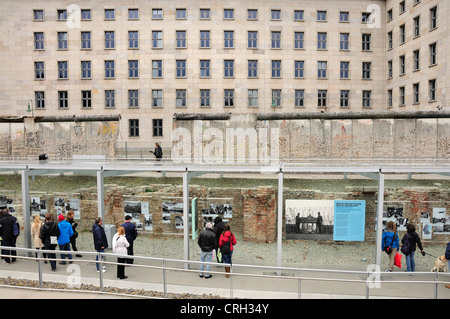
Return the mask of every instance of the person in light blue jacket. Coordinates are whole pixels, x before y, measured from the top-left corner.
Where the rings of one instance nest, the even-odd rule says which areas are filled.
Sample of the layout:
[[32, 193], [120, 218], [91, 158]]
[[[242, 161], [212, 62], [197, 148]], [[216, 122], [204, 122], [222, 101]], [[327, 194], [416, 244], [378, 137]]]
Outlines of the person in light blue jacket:
[[[58, 240], [59, 249], [62, 251], [70, 251], [70, 237], [73, 236], [73, 231], [72, 227], [70, 223], [66, 221], [63, 215], [59, 215], [58, 218], [59, 222], [58, 226], [60, 233]], [[70, 261], [71, 264], [72, 262], [72, 254], [67, 254], [68, 258]], [[61, 259], [65, 259], [66, 255], [66, 254], [61, 253]], [[60, 261], [59, 264], [64, 265], [67, 263], [64, 261]]]
[[386, 227], [383, 231], [382, 238], [382, 244], [381, 246], [383, 251], [386, 251], [386, 248], [389, 247], [391, 248], [391, 252], [389, 254], [389, 263], [388, 272], [392, 272], [394, 267], [394, 263], [395, 257], [396, 254], [399, 249], [399, 238], [398, 234], [396, 230], [396, 225], [393, 221], [389, 221], [391, 222], [388, 222]]

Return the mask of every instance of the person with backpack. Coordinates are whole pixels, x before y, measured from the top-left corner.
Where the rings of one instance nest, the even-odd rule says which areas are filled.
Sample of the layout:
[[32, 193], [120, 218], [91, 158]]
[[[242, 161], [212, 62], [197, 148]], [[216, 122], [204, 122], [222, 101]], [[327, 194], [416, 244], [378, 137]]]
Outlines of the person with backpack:
[[[234, 235], [231, 231], [229, 223], [228, 225], [227, 223], [224, 227], [223, 231], [219, 239], [219, 246], [222, 256], [222, 262], [228, 264], [232, 264], [232, 254], [234, 249], [234, 245], [236, 245], [236, 239]], [[225, 270], [228, 274], [230, 271], [230, 267], [225, 267]], [[229, 278], [229, 275], [226, 275], [227, 278]]]
[[[40, 230], [40, 237], [44, 246], [44, 250], [55, 250], [58, 244], [58, 238], [60, 234], [58, 224], [54, 222], [51, 214], [47, 213], [45, 216], [45, 221]], [[56, 271], [56, 260], [55, 262], [56, 254], [54, 253], [47, 253], [47, 258], [49, 259], [52, 271]]]
[[[9, 214], [8, 208], [3, 208], [2, 213], [3, 217], [0, 220], [0, 236], [2, 239], [2, 246], [12, 247], [16, 247], [16, 240], [20, 233], [20, 226], [15, 217]], [[5, 257], [4, 258], [4, 263], [8, 265], [16, 262], [16, 258], [12, 256], [17, 256], [16, 250], [2, 249], [1, 253], [4, 255], [10, 255]]]
[[415, 232], [415, 226], [412, 224], [407, 224], [406, 228], [407, 232], [403, 237], [401, 241], [402, 243], [401, 252], [404, 254], [406, 258], [407, 272], [415, 272], [415, 262], [414, 257], [416, 250], [416, 243], [419, 248], [422, 254], [425, 255], [421, 242], [419, 235]]
[[396, 230], [396, 225], [393, 221], [389, 221], [387, 224], [385, 229], [383, 229], [382, 238], [382, 250], [386, 252], [389, 256], [389, 266], [387, 272], [392, 272], [394, 267], [395, 256], [399, 248], [399, 239], [398, 234]]

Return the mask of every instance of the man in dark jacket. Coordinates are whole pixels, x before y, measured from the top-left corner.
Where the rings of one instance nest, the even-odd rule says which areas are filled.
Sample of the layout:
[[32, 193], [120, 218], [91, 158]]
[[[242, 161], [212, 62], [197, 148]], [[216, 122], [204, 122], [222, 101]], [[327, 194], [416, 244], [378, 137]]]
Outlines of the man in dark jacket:
[[[132, 217], [128, 215], [125, 218], [125, 222], [120, 226], [124, 227], [125, 231], [125, 236], [129, 244], [129, 246], [127, 249], [127, 254], [133, 257], [134, 253], [133, 248], [133, 243], [135, 239], [136, 239], [138, 235], [136, 227], [136, 225], [132, 223], [131, 222]], [[133, 264], [134, 259], [132, 258], [127, 258], [126, 261], [129, 264]]]
[[[198, 244], [201, 248], [200, 259], [203, 262], [211, 262], [211, 261], [216, 243], [215, 234], [212, 228], [212, 223], [207, 223], [204, 231], [202, 231], [198, 239]], [[213, 277], [209, 272], [211, 268], [211, 265], [206, 265], [206, 269], [205, 278], [207, 279]], [[199, 276], [203, 278], [203, 272], [204, 266], [203, 263], [200, 267], [200, 271]]]
[[221, 234], [222, 234], [225, 224], [222, 219], [222, 218], [218, 216], [214, 220], [214, 224], [215, 242], [215, 250], [217, 262], [221, 263], [221, 260], [219, 260], [218, 252], [219, 248], [219, 239]]
[[[100, 253], [103, 253], [106, 248], [108, 247], [107, 238], [104, 230], [102, 226], [102, 219], [101, 217], [97, 217], [94, 224], [93, 224], [92, 228], [94, 243], [95, 250]], [[97, 272], [99, 272], [99, 265], [97, 262], [96, 265]], [[106, 267], [104, 265], [101, 271], [105, 272], [106, 271]], [[96, 260], [98, 261], [98, 256], [97, 254]], [[103, 261], [103, 257], [102, 255], [102, 259]]]
[[[40, 236], [41, 240], [44, 245], [44, 250], [55, 250], [58, 244], [57, 239], [59, 236], [59, 229], [58, 224], [53, 221], [50, 213], [45, 214], [45, 222], [42, 226], [40, 230]], [[46, 257], [50, 260], [51, 270], [54, 271], [56, 270], [56, 262], [54, 259], [56, 258], [56, 254], [52, 253], [48, 253]]]
[[[13, 224], [17, 221], [15, 217], [9, 214], [8, 208], [3, 208], [2, 213], [3, 217], [0, 220], [0, 236], [2, 239], [2, 246], [16, 247], [16, 242], [17, 236], [14, 235], [13, 230]], [[8, 255], [11, 257], [4, 257], [4, 263], [7, 264], [15, 263], [16, 258], [11, 256], [18, 256], [16, 250], [2, 249], [2, 255]]]

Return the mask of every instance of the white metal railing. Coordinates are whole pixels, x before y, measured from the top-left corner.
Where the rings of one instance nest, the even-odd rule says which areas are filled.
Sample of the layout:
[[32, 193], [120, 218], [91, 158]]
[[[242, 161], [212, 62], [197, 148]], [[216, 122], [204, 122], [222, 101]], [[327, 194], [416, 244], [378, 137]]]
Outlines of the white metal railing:
[[[123, 256], [130, 259], [158, 262], [161, 265], [126, 264], [127, 267], [135, 267], [145, 269], [153, 269], [162, 271], [163, 292], [164, 297], [168, 297], [168, 292], [167, 271], [173, 271], [187, 273], [194, 273], [198, 274], [199, 269], [189, 269], [190, 266], [207, 265], [214, 267], [230, 267], [230, 277], [229, 284], [230, 298], [234, 298], [234, 281], [238, 278], [252, 277], [264, 280], [272, 279], [287, 280], [293, 280], [297, 281], [297, 298], [302, 299], [302, 281], [307, 281], [333, 283], [354, 283], [366, 286], [364, 298], [369, 299], [371, 289], [368, 283], [370, 277], [377, 278], [387, 274], [384, 272], [378, 272], [320, 269], [285, 267], [268, 266], [258, 265], [228, 264], [154, 257], [138, 256]], [[42, 254], [55, 254], [55, 256], [62, 253], [66, 254], [79, 254], [93, 256], [94, 259], [70, 259], [75, 263], [99, 263], [99, 270], [105, 264], [114, 265], [119, 265], [118, 262], [104, 260], [103, 257], [111, 257], [118, 258], [117, 254], [83, 251], [40, 250], [17, 247], [0, 246], [1, 252], [0, 257], [13, 258], [27, 260], [33, 260], [37, 261], [37, 269], [39, 285], [39, 289], [50, 290], [47, 288], [43, 289], [43, 272], [42, 261], [49, 260], [48, 255], [45, 259]], [[405, 284], [434, 285], [433, 294], [433, 299], [438, 299], [439, 285], [449, 284], [449, 282], [441, 280], [440, 277], [449, 277], [450, 273], [443, 273], [417, 272], [413, 273], [401, 272], [389, 273], [401, 276], [408, 276], [426, 275], [434, 278], [431, 280], [397, 280], [381, 281], [380, 279], [370, 280], [370, 284]], [[318, 273], [329, 275], [334, 274], [346, 275], [353, 274], [365, 279], [354, 279], [314, 277], [304, 275], [309, 272]], [[271, 270], [275, 274], [233, 272], [237, 268], [251, 269], [260, 271], [264, 269]], [[105, 293], [104, 288], [104, 284], [103, 271], [98, 271], [100, 293]], [[223, 271], [220, 272], [211, 270], [208, 273], [220, 275], [226, 275]], [[170, 267], [166, 265], [170, 263], [180, 264], [180, 267]], [[10, 255], [10, 251], [21, 252], [25, 254]], [[57, 258], [51, 259], [57, 262], [70, 260]], [[58, 289], [51, 289], [52, 290], [74, 291], [74, 289]], [[395, 298], [404, 298], [408, 296], [396, 295]], [[107, 292], [111, 294], [126, 295], [126, 293], [115, 293]], [[204, 286], [196, 285], [199, 281], [194, 281], [194, 286], [199, 287]], [[287, 273], [294, 273], [288, 276]], [[21, 270], [14, 269], [16, 272]], [[11, 267], [7, 270], [13, 270]]]

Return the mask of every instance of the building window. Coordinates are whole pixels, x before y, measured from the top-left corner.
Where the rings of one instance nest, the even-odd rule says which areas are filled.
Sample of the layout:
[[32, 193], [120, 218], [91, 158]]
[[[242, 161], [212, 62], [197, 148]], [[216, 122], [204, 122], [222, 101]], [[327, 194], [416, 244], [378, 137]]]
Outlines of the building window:
[[91, 49], [91, 32], [81, 32], [81, 49], [88, 50], [86, 49]]
[[321, 79], [326, 79], [327, 77], [327, 62], [325, 61], [318, 61], [318, 78]]
[[349, 108], [349, 90], [340, 90], [340, 107], [343, 108]]
[[294, 21], [304, 21], [304, 10], [294, 10]]
[[405, 1], [401, 1], [399, 4], [399, 12], [400, 14], [404, 13], [406, 9], [404, 8], [406, 8], [405, 3]]
[[434, 79], [430, 80], [429, 81], [429, 101], [431, 102], [436, 101], [436, 91], [437, 89], [436, 84], [436, 80]]
[[113, 31], [105, 31], [105, 49], [114, 49], [115, 47], [115, 32]]
[[200, 78], [210, 78], [210, 60], [200, 60]]
[[327, 105], [327, 90], [318, 90], [318, 107], [326, 107]]
[[81, 12], [81, 20], [88, 21], [86, 20], [90, 20], [92, 19], [91, 16], [91, 10], [89, 9], [82, 9]]
[[393, 92], [391, 88], [389, 91], [388, 89], [388, 106], [389, 108], [393, 107]]
[[152, 91], [152, 107], [163, 107], [163, 91], [158, 89], [156, 90], [157, 89], [153, 90]]
[[210, 19], [210, 9], [205, 8], [201, 8], [200, 11], [200, 19]]
[[156, 49], [160, 49], [163, 48], [163, 32], [161, 31], [152, 31], [152, 48]]
[[349, 22], [349, 12], [345, 11], [341, 11], [339, 17], [339, 22]]
[[162, 60], [153, 60], [152, 63], [152, 78], [162, 78], [163, 74], [162, 64]]
[[405, 75], [405, 57], [404, 55], [399, 57], [399, 64], [400, 70], [399, 68], [400, 75]]
[[36, 62], [34, 63], [35, 69], [35, 80], [41, 80], [45, 79], [44, 64], [44, 62]]
[[129, 119], [129, 136], [132, 137], [139, 137], [139, 119]]
[[371, 106], [371, 91], [369, 90], [363, 90], [362, 93], [362, 107], [365, 108], [370, 108]]
[[295, 32], [294, 35], [294, 48], [297, 49], [304, 49], [304, 32]]
[[210, 48], [210, 31], [200, 31], [200, 48]]
[[186, 60], [176, 60], [176, 78], [186, 78], [187, 74], [186, 64]]
[[179, 108], [185, 108], [187, 104], [186, 103], [186, 89], [177, 89], [176, 92], [176, 107]]
[[349, 50], [349, 33], [340, 33], [340, 50]]
[[304, 78], [304, 61], [294, 61], [294, 77], [297, 78]]
[[281, 78], [281, 60], [272, 60], [271, 65], [272, 63], [272, 78]]
[[128, 66], [129, 78], [138, 78], [139, 76], [139, 65], [138, 60], [129, 60], [128, 62]]
[[419, 50], [415, 50], [414, 52], [413, 50], [413, 70], [416, 71], [420, 70], [420, 52]]
[[234, 9], [224, 9], [224, 19], [226, 20], [230, 20], [234, 19]]
[[68, 62], [66, 61], [58, 61], [58, 79], [68, 79]]
[[224, 31], [224, 48], [234, 48], [234, 31]]
[[299, 107], [301, 108], [305, 107], [304, 94], [304, 90], [302, 89], [296, 89], [294, 99], [295, 97], [295, 101], [294, 103], [295, 107]]
[[327, 46], [327, 33], [322, 32], [318, 32], [317, 37], [317, 49], [320, 50], [326, 50]]
[[342, 61], [344, 62], [340, 62], [340, 78], [343, 79], [349, 79], [349, 62], [347, 61]]
[[434, 43], [429, 45], [430, 62], [430, 66], [433, 66], [437, 64], [437, 47], [436, 43]]
[[152, 120], [153, 124], [153, 136], [163, 136], [163, 119], [154, 119]]
[[91, 108], [92, 104], [92, 94], [90, 90], [86, 90], [88, 91], [81, 91], [82, 103], [82, 108]]
[[362, 79], [371, 79], [371, 62], [362, 62]]
[[57, 10], [57, 20], [60, 21], [66, 21], [67, 19], [67, 10], [63, 9], [61, 10]]
[[399, 90], [399, 104], [400, 106], [404, 106], [405, 104], [405, 87], [400, 87]]
[[414, 83], [413, 86], [413, 96], [414, 104], [419, 104], [420, 102], [420, 94], [419, 83]]
[[42, 32], [35, 32], [34, 35], [34, 50], [44, 50], [44, 33]]
[[138, 108], [139, 106], [139, 91], [137, 90], [128, 90], [128, 104], [129, 108]]
[[392, 79], [393, 77], [393, 63], [391, 59], [389, 62], [388, 60], [388, 79]]
[[157, 9], [152, 9], [152, 19], [162, 20], [163, 18], [163, 10], [159, 8], [155, 8]]
[[258, 76], [258, 61], [256, 60], [248, 60], [248, 77], [251, 78], [257, 78]]
[[139, 47], [139, 32], [137, 31], [129, 31], [128, 34], [128, 48], [131, 49], [138, 49]]
[[224, 60], [224, 77], [227, 78], [233, 78], [234, 76], [234, 60]]
[[115, 61], [105, 61], [105, 78], [108, 79], [114, 79], [115, 77]]
[[371, 34], [362, 34], [362, 51], [371, 51]]
[[281, 107], [281, 90], [279, 89], [273, 89], [272, 92], [272, 107]]
[[183, 30], [181, 31], [176, 31], [176, 48], [186, 48], [187, 46], [186, 33], [187, 32]]
[[327, 12], [325, 11], [317, 11], [317, 21], [319, 21], [323, 22], [327, 21]]
[[271, 10], [271, 20], [277, 20], [277, 21], [281, 20], [281, 10]]
[[371, 17], [371, 12], [363, 12], [361, 16], [361, 22], [364, 23], [370, 23]]
[[414, 37], [416, 37], [420, 36], [420, 16], [418, 16], [414, 18]]
[[138, 20], [139, 18], [139, 9], [135, 8], [131, 9], [128, 9], [128, 19], [131, 20]]
[[176, 19], [180, 19], [183, 20], [187, 19], [187, 12], [185, 8], [177, 8], [176, 11]]
[[257, 20], [258, 18], [258, 10], [256, 9], [248, 9], [247, 12], [247, 19], [250, 20]]
[[66, 91], [58, 91], [58, 106], [60, 109], [67, 108], [68, 108], [68, 92]]
[[91, 65], [91, 61], [81, 61], [81, 78], [84, 79], [91, 79], [92, 70]]
[[248, 31], [248, 37], [247, 44], [249, 49], [257, 49], [258, 47], [258, 41], [257, 31]]
[[256, 89], [249, 89], [248, 92], [248, 106], [251, 107], [258, 107], [258, 90]]
[[389, 33], [388, 31], [388, 49], [392, 49], [393, 47], [393, 34], [391, 30]]
[[272, 31], [271, 34], [271, 48], [274, 49], [281, 49], [281, 32], [277, 31]]
[[33, 15], [34, 21], [44, 21], [44, 11], [39, 9], [37, 10], [33, 10]]
[[393, 20], [393, 13], [392, 9], [391, 9], [387, 11], [387, 20], [388, 22], [392, 20]]
[[67, 32], [59, 32], [57, 33], [58, 41], [58, 50], [67, 50], [68, 48], [68, 41]]
[[437, 6], [436, 6], [430, 9], [430, 31], [436, 29], [438, 27], [437, 23]]
[[405, 43], [406, 39], [405, 26], [405, 24], [404, 24], [399, 27], [400, 44], [401, 44]]
[[105, 107], [108, 108], [114, 108], [115, 106], [115, 91], [113, 90], [105, 90]]
[[105, 20], [115, 20], [115, 9], [105, 9]]
[[200, 89], [200, 106], [203, 107], [210, 107], [210, 90], [208, 89]]
[[224, 92], [224, 106], [227, 107], [233, 107], [234, 105], [234, 89], [225, 89]]
[[35, 105], [36, 109], [44, 109], [45, 107], [45, 92], [43, 91], [36, 91], [35, 94]]

